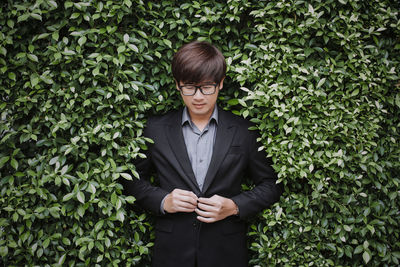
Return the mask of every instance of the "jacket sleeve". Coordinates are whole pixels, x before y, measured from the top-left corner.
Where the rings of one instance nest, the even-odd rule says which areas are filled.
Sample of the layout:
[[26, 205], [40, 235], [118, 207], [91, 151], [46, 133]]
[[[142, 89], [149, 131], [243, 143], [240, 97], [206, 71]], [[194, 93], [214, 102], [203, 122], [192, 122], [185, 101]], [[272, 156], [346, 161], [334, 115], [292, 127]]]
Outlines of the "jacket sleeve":
[[250, 134], [248, 150], [248, 161], [246, 173], [250, 179], [254, 182], [255, 186], [251, 190], [243, 192], [231, 198], [237, 205], [239, 209], [239, 215], [242, 220], [270, 206], [277, 201], [278, 201], [282, 192], [282, 185], [277, 183], [277, 176], [271, 165], [271, 160], [267, 158], [264, 151], [258, 151], [257, 136], [256, 131], [251, 131]]
[[[141, 158], [134, 161], [134, 164], [139, 175], [139, 179], [133, 178], [133, 180], [127, 180], [123, 179], [122, 183], [123, 185], [125, 194], [134, 196], [139, 205], [157, 215], [162, 215], [160, 207], [161, 203], [164, 198], [169, 192], [166, 191], [157, 186], [152, 185], [149, 181], [154, 167], [152, 163], [152, 159], [151, 155], [152, 153], [153, 145], [151, 144], [145, 152], [146, 158]], [[149, 132], [151, 128], [147, 126], [144, 132], [144, 136], [152, 138]], [[152, 124], [149, 121], [148, 125]]]

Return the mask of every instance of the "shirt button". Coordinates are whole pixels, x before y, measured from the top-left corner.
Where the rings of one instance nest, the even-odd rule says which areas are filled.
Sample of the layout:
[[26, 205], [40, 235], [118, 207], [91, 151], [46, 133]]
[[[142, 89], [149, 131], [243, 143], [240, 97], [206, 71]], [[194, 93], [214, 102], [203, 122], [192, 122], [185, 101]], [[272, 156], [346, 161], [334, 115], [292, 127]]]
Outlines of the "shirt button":
[[200, 163], [203, 162], [203, 159], [200, 159], [199, 161]]

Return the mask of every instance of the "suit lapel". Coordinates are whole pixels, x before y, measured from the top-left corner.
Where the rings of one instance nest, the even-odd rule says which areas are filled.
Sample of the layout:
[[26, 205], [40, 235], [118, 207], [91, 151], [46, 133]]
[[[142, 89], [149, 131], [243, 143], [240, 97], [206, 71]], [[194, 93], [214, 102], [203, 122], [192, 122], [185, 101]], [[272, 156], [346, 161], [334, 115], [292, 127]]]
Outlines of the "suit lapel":
[[183, 136], [181, 123], [182, 115], [182, 109], [181, 111], [176, 113], [176, 115], [172, 119], [169, 125], [166, 126], [166, 133], [167, 137], [170, 147], [174, 154], [180, 166], [183, 170], [186, 175], [183, 177], [193, 189], [195, 192], [199, 192], [199, 188], [193, 172], [191, 164], [188, 156], [186, 147]]
[[230, 124], [229, 116], [228, 118], [225, 112], [219, 109], [218, 115], [219, 117], [218, 121], [218, 125], [215, 143], [213, 150], [212, 158], [206, 175], [205, 180], [203, 187], [202, 192], [206, 192], [215, 177], [220, 165], [224, 159], [228, 151], [235, 133], [236, 127]]

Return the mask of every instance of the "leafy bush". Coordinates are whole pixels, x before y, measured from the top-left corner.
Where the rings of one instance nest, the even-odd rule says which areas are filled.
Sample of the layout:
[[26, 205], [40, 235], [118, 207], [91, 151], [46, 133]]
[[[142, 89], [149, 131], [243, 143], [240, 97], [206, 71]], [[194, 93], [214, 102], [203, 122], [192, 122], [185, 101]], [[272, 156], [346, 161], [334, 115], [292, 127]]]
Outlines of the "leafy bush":
[[135, 205], [134, 198], [123, 195], [119, 179], [136, 179], [137, 175], [132, 160], [141, 155], [147, 141], [142, 135], [147, 116], [154, 113], [162, 113], [182, 105], [176, 92], [170, 71], [172, 54], [183, 44], [196, 39], [210, 41], [222, 49], [229, 65], [227, 82], [220, 98], [221, 106], [254, 121], [262, 136], [260, 145], [274, 159], [274, 166], [286, 190], [280, 202], [253, 219], [249, 230], [250, 264], [262, 266], [393, 266], [399, 264], [400, 256], [400, 202], [399, 91], [400, 33], [399, 4], [394, 1], [358, 1], [354, 0], [296, 1], [157, 1], [124, 0], [108, 1], [10, 1], [0, 4], [0, 186], [0, 262], [5, 266], [38, 265], [108, 266], [149, 265], [153, 238], [152, 218]]

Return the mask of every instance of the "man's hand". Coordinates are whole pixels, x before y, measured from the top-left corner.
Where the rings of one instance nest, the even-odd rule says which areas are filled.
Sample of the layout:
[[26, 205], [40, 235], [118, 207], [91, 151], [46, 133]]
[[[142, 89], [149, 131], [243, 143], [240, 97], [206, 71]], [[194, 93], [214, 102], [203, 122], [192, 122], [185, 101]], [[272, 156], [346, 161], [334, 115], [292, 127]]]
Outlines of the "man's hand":
[[218, 221], [223, 219], [231, 215], [237, 215], [237, 206], [234, 201], [228, 198], [222, 197], [218, 195], [215, 195], [210, 198], [199, 198], [197, 206], [198, 208], [194, 210], [199, 216], [196, 218], [199, 220], [206, 223], [210, 223]]
[[197, 206], [197, 202], [198, 198], [197, 197], [193, 192], [185, 190], [179, 189], [174, 189], [173, 191], [166, 196], [163, 207], [164, 210], [169, 213], [184, 212], [194, 212]]

